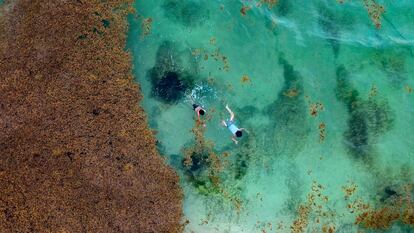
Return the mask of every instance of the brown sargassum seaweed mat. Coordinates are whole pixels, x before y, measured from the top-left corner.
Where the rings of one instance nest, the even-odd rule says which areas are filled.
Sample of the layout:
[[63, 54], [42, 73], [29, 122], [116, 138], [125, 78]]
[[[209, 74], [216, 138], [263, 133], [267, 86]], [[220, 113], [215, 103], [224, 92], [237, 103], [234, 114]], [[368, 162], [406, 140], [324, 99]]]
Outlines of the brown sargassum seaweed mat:
[[146, 116], [139, 104], [141, 97], [138, 86], [132, 80], [130, 55], [124, 50], [127, 27], [126, 15], [131, 11], [131, 1], [113, 0], [109, 1], [87, 0], [6, 0], [0, 11], [0, 190], [0, 232], [180, 232], [180, 220], [182, 213], [181, 201], [182, 197], [177, 175], [167, 166], [156, 150], [154, 135], [147, 125]]

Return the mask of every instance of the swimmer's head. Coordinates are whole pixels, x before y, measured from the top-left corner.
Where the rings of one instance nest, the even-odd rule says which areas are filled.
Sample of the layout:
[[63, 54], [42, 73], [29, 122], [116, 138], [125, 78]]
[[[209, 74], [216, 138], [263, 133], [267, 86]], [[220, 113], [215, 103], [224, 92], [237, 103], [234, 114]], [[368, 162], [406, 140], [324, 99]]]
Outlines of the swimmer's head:
[[242, 136], [242, 132], [243, 131], [239, 130], [238, 131], [237, 130], [235, 134], [236, 136], [237, 137], [241, 137]]
[[200, 115], [204, 115], [205, 113], [206, 112], [202, 109], [200, 109], [199, 112]]

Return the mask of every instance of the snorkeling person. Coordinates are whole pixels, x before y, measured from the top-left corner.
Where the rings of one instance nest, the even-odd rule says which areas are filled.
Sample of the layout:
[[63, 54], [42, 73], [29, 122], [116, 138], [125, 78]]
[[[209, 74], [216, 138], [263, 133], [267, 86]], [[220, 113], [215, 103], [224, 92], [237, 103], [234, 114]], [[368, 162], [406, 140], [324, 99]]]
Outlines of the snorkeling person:
[[230, 114], [230, 119], [226, 120], [227, 121], [222, 120], [222, 122], [223, 126], [227, 127], [231, 132], [233, 134], [231, 140], [236, 144], [238, 144], [238, 141], [235, 139], [242, 137], [242, 131], [248, 131], [243, 128], [239, 128], [235, 125], [234, 120], [234, 114], [227, 104], [226, 107], [227, 110]]
[[197, 118], [198, 116], [197, 122], [202, 124], [203, 127], [206, 127], [206, 124], [200, 119], [200, 115], [203, 116], [204, 116], [206, 112], [203, 108], [202, 106], [198, 105], [193, 103], [192, 108], [193, 106], [193, 110], [197, 113]]
[[197, 104], [196, 103], [196, 102], [193, 96], [190, 96], [190, 97], [192, 104], [193, 109], [196, 113], [199, 121], [200, 121], [200, 115], [203, 116], [205, 115], [206, 111], [201, 105]]
[[194, 111], [197, 113], [198, 119], [199, 121], [200, 119], [200, 114], [201, 116], [205, 115], [205, 111], [206, 112], [202, 107], [202, 106], [195, 104], [192, 105]]

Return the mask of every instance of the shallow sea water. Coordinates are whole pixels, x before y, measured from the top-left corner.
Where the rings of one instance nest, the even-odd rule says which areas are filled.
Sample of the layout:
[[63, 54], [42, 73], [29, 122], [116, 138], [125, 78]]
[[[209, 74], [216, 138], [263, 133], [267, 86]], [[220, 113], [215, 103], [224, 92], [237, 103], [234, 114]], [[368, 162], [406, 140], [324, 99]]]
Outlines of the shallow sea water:
[[[133, 55], [134, 73], [144, 95], [143, 106], [147, 112], [151, 128], [157, 131], [158, 147], [161, 153], [180, 176], [184, 195], [184, 212], [185, 232], [296, 232], [320, 232], [334, 227], [337, 232], [355, 232], [366, 229], [353, 223], [360, 212], [347, 205], [360, 201], [374, 207], [380, 206], [394, 195], [401, 195], [405, 186], [414, 182], [414, 135], [414, 79], [414, 26], [414, 1], [376, 1], [385, 7], [380, 29], [376, 29], [362, 1], [298, 1], [280, 0], [273, 6], [250, 0], [243, 1], [217, 0], [206, 1], [196, 0], [142, 0], [135, 3], [137, 14], [130, 16], [130, 30], [128, 38], [128, 48]], [[236, 146], [232, 141], [230, 132], [219, 124], [221, 120], [228, 118], [225, 103], [235, 112], [237, 125], [248, 130]], [[192, 129], [196, 126], [196, 118], [191, 106], [191, 98], [204, 105], [209, 115], [203, 118], [207, 127], [196, 127], [208, 142], [199, 144]], [[388, 232], [411, 232], [410, 228], [398, 223], [388, 228]], [[190, 164], [183, 162], [188, 154], [192, 155]], [[347, 196], [346, 189], [353, 191]]]

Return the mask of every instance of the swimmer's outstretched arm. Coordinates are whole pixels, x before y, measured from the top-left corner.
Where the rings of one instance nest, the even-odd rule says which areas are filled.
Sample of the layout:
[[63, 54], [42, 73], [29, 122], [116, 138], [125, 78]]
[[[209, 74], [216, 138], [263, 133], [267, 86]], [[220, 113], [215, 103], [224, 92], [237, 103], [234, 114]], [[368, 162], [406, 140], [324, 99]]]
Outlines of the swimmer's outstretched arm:
[[226, 107], [227, 110], [230, 114], [230, 120], [233, 121], [234, 117], [234, 113], [232, 111], [228, 106], [227, 104]]

